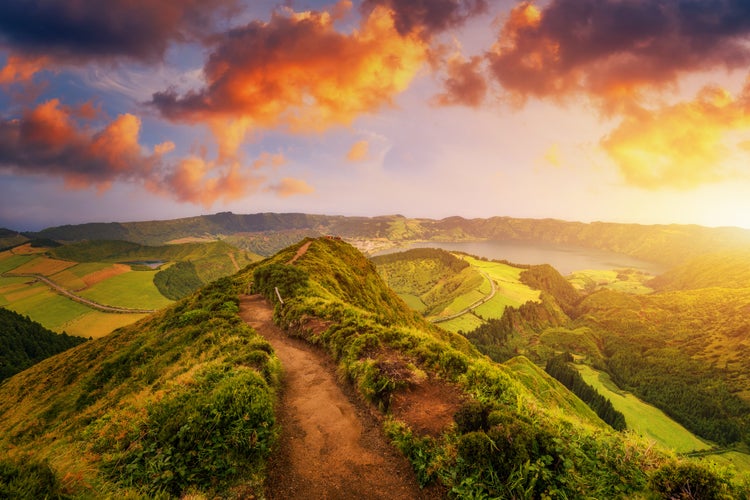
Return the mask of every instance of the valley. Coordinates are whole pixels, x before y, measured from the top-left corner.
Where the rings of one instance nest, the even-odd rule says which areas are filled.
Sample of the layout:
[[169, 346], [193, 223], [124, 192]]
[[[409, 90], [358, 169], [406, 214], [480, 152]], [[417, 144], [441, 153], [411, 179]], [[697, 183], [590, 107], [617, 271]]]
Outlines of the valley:
[[[302, 413], [312, 418], [325, 414], [313, 409], [268, 414], [268, 405], [230, 409], [222, 391], [236, 389], [236, 380], [248, 378], [266, 401], [278, 401], [298, 369], [274, 342], [284, 338], [315, 347], [348, 390], [374, 418], [366, 448], [377, 453], [366, 460], [361, 449], [352, 460], [378, 464], [390, 452], [373, 441], [379, 430], [413, 468], [418, 491], [454, 498], [481, 495], [512, 497], [531, 490], [535, 496], [586, 491], [597, 497], [644, 495], [665, 487], [660, 474], [709, 474], [711, 484], [741, 499], [750, 478], [749, 428], [750, 367], [746, 365], [750, 281], [746, 279], [745, 255], [738, 249], [686, 258], [656, 278], [645, 267], [574, 269], [564, 277], [552, 265], [518, 263], [423, 246], [366, 258], [345, 240], [362, 243], [365, 233], [388, 234], [396, 217], [354, 222], [343, 217], [336, 222], [352, 236], [307, 238], [263, 259], [202, 234], [185, 243], [150, 247], [133, 241], [24, 242], [0, 253], [0, 303], [67, 332], [76, 331], [94, 340], [41, 362], [0, 384], [1, 449], [6, 450], [5, 467], [14, 467], [33, 456], [50, 466], [58, 489], [76, 497], [96, 491], [149, 497], [158, 491], [232, 498], [264, 491], [267, 477], [278, 488], [265, 494], [281, 498], [294, 488], [330, 487], [336, 482], [333, 464], [325, 480], [298, 466], [297, 486], [283, 483], [298, 456], [312, 456], [316, 445], [300, 439], [311, 430], [294, 430]], [[246, 413], [248, 427], [226, 427], [217, 437], [230, 460], [219, 481], [207, 481], [207, 465], [218, 455], [195, 440], [173, 440], [159, 430], [175, 417], [178, 422], [205, 421], [218, 408]], [[564, 352], [573, 356], [570, 365], [625, 418], [627, 431], [614, 432], [590, 407], [544, 370], [545, 362]], [[54, 291], [52, 284], [100, 305], [144, 311], [118, 314], [95, 309]], [[188, 453], [175, 472], [144, 473], [145, 463], [166, 464], [177, 453]], [[264, 225], [262, 236], [267, 246], [310, 229], [282, 229], [278, 241]], [[235, 431], [259, 436], [250, 449], [233, 444]], [[398, 225], [401, 236], [413, 237], [425, 222]], [[250, 290], [273, 308], [252, 306], [242, 296]], [[44, 380], [50, 395], [42, 397], [33, 380]], [[322, 430], [340, 419], [331, 416], [314, 425]], [[88, 450], [81, 458], [69, 458], [72, 449]], [[259, 246], [252, 238], [237, 246]], [[616, 449], [617, 463], [605, 458]], [[713, 477], [715, 467], [730, 467]], [[270, 319], [281, 329], [271, 331]]]

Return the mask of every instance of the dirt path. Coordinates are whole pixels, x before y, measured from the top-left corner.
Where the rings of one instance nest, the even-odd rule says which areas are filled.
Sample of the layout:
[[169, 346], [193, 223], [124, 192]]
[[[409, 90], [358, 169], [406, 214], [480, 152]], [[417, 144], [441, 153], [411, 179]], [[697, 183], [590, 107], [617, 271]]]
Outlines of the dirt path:
[[336, 381], [335, 366], [325, 354], [302, 340], [290, 337], [272, 323], [272, 307], [259, 295], [241, 297], [240, 314], [244, 320], [271, 343], [283, 365], [285, 374], [277, 415], [282, 431], [279, 449], [271, 459], [269, 467], [267, 498], [272, 499], [355, 499], [360, 500], [383, 499], [409, 499], [432, 498], [431, 494], [419, 489], [410, 465], [383, 437], [379, 423], [361, 404], [353, 403]]
[[292, 264], [298, 259], [306, 253], [311, 244], [311, 242], [309, 241], [300, 247], [295, 255], [287, 264]]
[[227, 255], [228, 255], [235, 269], [235, 271], [239, 271], [240, 270], [240, 266], [239, 266], [234, 254], [235, 253], [230, 252], [229, 251]]

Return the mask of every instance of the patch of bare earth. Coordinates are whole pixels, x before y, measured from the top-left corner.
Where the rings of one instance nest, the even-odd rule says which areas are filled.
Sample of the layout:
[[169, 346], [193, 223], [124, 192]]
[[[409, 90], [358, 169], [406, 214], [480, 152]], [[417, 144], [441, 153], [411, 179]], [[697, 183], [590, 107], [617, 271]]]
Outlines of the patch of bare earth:
[[277, 409], [277, 418], [281, 428], [280, 443], [269, 464], [266, 496], [270, 499], [395, 499], [419, 499], [436, 498], [435, 492], [420, 490], [409, 462], [393, 448], [382, 434], [381, 424], [376, 415], [343, 385], [337, 382], [335, 365], [325, 353], [301, 339], [289, 336], [272, 323], [272, 308], [264, 298], [258, 295], [241, 297], [240, 314], [244, 320], [271, 343], [284, 368], [284, 380]]
[[308, 242], [301, 246], [298, 250], [295, 255], [287, 264], [292, 264], [306, 253], [311, 244], [310, 240]]
[[464, 398], [459, 388], [442, 380], [429, 378], [393, 394], [390, 404], [390, 412], [395, 418], [404, 422], [417, 434], [436, 437], [443, 433], [454, 421], [453, 417], [461, 406]]

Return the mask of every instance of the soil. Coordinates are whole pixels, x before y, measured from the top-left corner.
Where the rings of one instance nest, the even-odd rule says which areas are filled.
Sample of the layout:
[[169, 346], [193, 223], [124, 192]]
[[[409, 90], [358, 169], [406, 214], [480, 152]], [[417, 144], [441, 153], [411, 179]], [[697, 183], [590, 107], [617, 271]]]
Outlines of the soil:
[[269, 463], [266, 497], [270, 499], [289, 499], [293, 498], [341, 500], [346, 499], [370, 500], [375, 499], [428, 499], [444, 497], [444, 492], [434, 488], [422, 490], [418, 486], [411, 465], [384, 437], [378, 415], [361, 401], [348, 386], [337, 382], [335, 365], [325, 352], [299, 338], [290, 337], [272, 322], [272, 308], [261, 295], [241, 297], [240, 314], [244, 320], [271, 343], [284, 368], [284, 379], [277, 408], [277, 418], [281, 428], [280, 443]]
[[306, 253], [311, 244], [310, 240], [308, 242], [302, 245], [298, 250], [295, 255], [287, 264], [292, 264], [298, 259]]
[[[96, 271], [85, 276], [82, 279], [87, 288], [91, 287], [96, 284], [110, 278], [130, 271], [131, 269], [129, 265], [121, 264], [113, 264], [112, 266]], [[81, 291], [80, 289], [75, 291]]]

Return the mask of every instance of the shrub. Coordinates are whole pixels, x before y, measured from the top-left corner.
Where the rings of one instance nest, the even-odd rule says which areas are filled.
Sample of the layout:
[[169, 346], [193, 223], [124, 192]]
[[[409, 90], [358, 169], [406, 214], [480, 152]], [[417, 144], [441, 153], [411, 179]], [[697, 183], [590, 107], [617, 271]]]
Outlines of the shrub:
[[728, 500], [735, 497], [728, 490], [727, 486], [728, 482], [717, 473], [705, 466], [689, 462], [679, 463], [671, 462], [658, 469], [651, 478], [651, 486], [663, 499], [671, 499], [689, 500], [698, 499], [705, 500], [724, 499]]
[[21, 462], [3, 458], [0, 462], [0, 498], [15, 499], [53, 499], [68, 498], [62, 494], [59, 481], [48, 463], [34, 460]]

